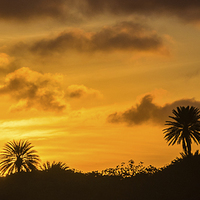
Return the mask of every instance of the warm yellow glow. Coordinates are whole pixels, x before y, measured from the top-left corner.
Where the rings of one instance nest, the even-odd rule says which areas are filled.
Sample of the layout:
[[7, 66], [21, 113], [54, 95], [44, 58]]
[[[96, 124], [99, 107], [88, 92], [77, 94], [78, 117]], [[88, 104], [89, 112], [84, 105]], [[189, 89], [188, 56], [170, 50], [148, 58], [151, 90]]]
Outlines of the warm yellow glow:
[[[63, 1], [59, 1], [55, 12], [46, 8], [40, 11], [34, 10], [42, 5], [29, 8], [31, 12], [13, 14], [7, 11], [0, 21], [1, 30], [0, 45], [0, 150], [5, 142], [15, 139], [27, 139], [31, 141], [41, 157], [42, 161], [53, 160], [65, 162], [71, 167], [86, 171], [106, 168], [114, 166], [132, 159], [136, 162], [144, 161], [145, 165], [163, 166], [179, 155], [182, 150], [181, 144], [168, 147], [163, 138], [163, 132], [164, 124], [173, 107], [182, 104], [189, 104], [200, 105], [199, 80], [200, 76], [199, 59], [200, 46], [199, 27], [199, 15], [192, 11], [195, 7], [183, 8], [184, 16], [175, 3], [169, 3], [173, 9], [169, 12], [161, 2], [153, 8], [141, 5], [141, 9], [137, 10], [127, 7], [126, 1], [116, 7], [118, 10], [113, 13], [112, 4], [109, 0], [106, 4], [108, 8], [97, 8], [95, 2], [92, 6], [94, 10], [87, 15], [76, 7], [69, 10], [61, 11]], [[199, 148], [192, 143], [192, 152]], [[162, 6], [163, 12], [159, 12]]]

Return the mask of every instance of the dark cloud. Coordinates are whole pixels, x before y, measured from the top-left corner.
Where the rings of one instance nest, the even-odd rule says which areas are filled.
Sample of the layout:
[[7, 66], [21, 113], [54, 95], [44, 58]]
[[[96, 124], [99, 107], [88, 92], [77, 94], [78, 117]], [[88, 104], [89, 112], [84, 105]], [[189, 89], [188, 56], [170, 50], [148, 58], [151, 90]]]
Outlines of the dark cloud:
[[86, 86], [82, 85], [72, 85], [68, 87], [66, 91], [66, 97], [73, 98], [91, 97], [97, 98], [101, 98], [102, 96], [102, 94], [97, 90], [91, 89], [93, 88], [87, 88]]
[[79, 15], [82, 17], [88, 17], [99, 15], [111, 14], [120, 15], [130, 15], [134, 14], [139, 15], [160, 15], [175, 16], [188, 21], [196, 21], [200, 19], [200, 1], [196, 0], [175, 0], [177, 1], [169, 0], [105, 0], [42, 0], [0, 0], [0, 19], [5, 20], [15, 20], [26, 21], [34, 18], [43, 19], [46, 17], [57, 18], [63, 18], [72, 20]]
[[54, 18], [60, 18], [67, 15], [70, 6], [72, 1], [70, 0], [42, 0], [0, 0], [0, 19], [6, 20], [5, 19], [13, 20], [17, 20], [24, 21], [35, 18], [49, 17]]
[[11, 73], [6, 76], [4, 84], [0, 86], [0, 95], [10, 95], [11, 99], [16, 101], [17, 103], [11, 107], [11, 111], [17, 111], [34, 109], [38, 110], [49, 111], [61, 112], [66, 108], [66, 104], [63, 99], [64, 99], [64, 93], [60, 86], [60, 76], [58, 75], [47, 74], [43, 74], [36, 72], [24, 67], [17, 70]]
[[130, 22], [122, 22], [112, 26], [108, 26], [97, 32], [85, 32], [78, 30], [71, 32], [64, 32], [56, 37], [49, 39], [44, 39], [37, 41], [33, 44], [29, 45], [22, 43], [15, 46], [12, 50], [13, 53], [18, 52], [26, 52], [27, 50], [32, 53], [36, 53], [40, 55], [45, 55], [55, 53], [62, 53], [68, 50], [73, 50], [81, 52], [112, 51], [118, 50], [142, 51], [158, 51], [164, 47], [162, 39], [152, 30], [148, 27], [136, 23]]
[[200, 101], [196, 101], [193, 99], [185, 99], [179, 100], [169, 104], [163, 105], [165, 106], [160, 106], [154, 103], [153, 102], [153, 98], [151, 95], [147, 95], [141, 100], [140, 104], [137, 104], [136, 106], [129, 109], [124, 112], [117, 112], [109, 115], [107, 120], [111, 123], [125, 123], [129, 125], [138, 125], [146, 123], [150, 121], [156, 124], [160, 125], [164, 125], [166, 120], [168, 119], [168, 116], [172, 115], [172, 110], [179, 106], [192, 106], [199, 107], [200, 109]]
[[117, 0], [84, 0], [85, 4], [84, 10], [85, 14], [94, 15], [98, 13], [101, 14], [106, 12], [115, 14], [117, 15], [122, 14], [126, 15], [130, 14], [149, 15], [162, 15], [175, 16], [188, 21], [193, 21], [200, 20], [200, 1], [196, 0], [176, 0], [178, 1], [170, 0]]

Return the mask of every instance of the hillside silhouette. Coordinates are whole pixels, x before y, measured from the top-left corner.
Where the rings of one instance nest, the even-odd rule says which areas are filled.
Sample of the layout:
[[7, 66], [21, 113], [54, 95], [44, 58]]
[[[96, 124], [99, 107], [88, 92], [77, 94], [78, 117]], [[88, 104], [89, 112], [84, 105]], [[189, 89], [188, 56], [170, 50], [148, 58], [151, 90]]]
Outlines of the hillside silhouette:
[[[136, 173], [131, 175], [127, 171], [128, 176], [124, 177], [124, 174], [116, 173], [112, 173], [105, 175], [105, 172], [95, 172], [87, 173], [77, 172], [76, 170], [55, 168], [51, 170], [35, 170], [31, 172], [22, 172], [13, 174], [0, 178], [0, 199], [3, 200], [13, 199], [17, 200], [21, 199], [36, 200], [42, 200], [46, 199], [51, 200], [59, 200], [63, 199], [76, 200], [133, 200], [131, 199], [144, 200], [146, 199], [151, 200], [173, 200], [177, 199], [186, 200], [196, 200], [200, 199], [199, 187], [200, 173], [200, 156], [197, 151], [195, 155], [183, 155], [182, 157], [174, 159], [169, 165], [159, 169], [150, 166], [146, 168], [142, 164], [136, 165], [132, 164], [132, 169], [139, 169]], [[115, 168], [107, 170], [111, 172], [119, 169], [119, 165]], [[122, 169], [130, 171], [126, 166], [122, 166]]]

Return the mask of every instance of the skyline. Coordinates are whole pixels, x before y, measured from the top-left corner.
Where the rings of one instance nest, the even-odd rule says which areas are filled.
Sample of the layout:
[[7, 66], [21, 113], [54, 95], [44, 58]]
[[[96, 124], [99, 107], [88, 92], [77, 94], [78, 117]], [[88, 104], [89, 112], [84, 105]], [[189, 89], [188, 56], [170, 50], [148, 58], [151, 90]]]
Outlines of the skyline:
[[[188, 105], [193, 105], [200, 108], [199, 79], [200, 61], [199, 57], [200, 47], [200, 2], [187, 0], [181, 1], [139, 1], [119, 0], [95, 1], [85, 0], [81, 1], [59, 0], [22, 1], [18, 2], [11, 0], [6, 1], [0, 0], [0, 23], [1, 27], [0, 38], [0, 75], [1, 119], [0, 150], [7, 141], [22, 139], [28, 139], [34, 146], [43, 161], [61, 161], [72, 167], [83, 171], [100, 170], [117, 165], [132, 159], [137, 163], [143, 161], [145, 165], [153, 165], [160, 167], [165, 165], [178, 156], [182, 149], [181, 145], [168, 146], [164, 138], [163, 132], [165, 121], [177, 106]], [[192, 143], [192, 152], [200, 148]]]

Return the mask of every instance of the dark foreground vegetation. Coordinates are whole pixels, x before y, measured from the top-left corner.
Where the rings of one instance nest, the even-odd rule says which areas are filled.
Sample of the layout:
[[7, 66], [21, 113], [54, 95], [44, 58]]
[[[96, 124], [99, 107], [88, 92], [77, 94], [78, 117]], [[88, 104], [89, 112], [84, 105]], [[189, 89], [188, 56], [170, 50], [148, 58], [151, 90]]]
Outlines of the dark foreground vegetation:
[[82, 173], [68, 168], [67, 164], [60, 162], [46, 162], [41, 165], [39, 157], [30, 142], [25, 140], [15, 141], [11, 141], [5, 144], [3, 150], [0, 154], [0, 174], [5, 177], [0, 177], [0, 200], [9, 200], [13, 199], [18, 200], [105, 200], [200, 200], [200, 191], [199, 187], [200, 177], [200, 155], [197, 150], [196, 154], [192, 154], [191, 147], [192, 141], [200, 145], [200, 109], [193, 107], [188, 107], [181, 106], [172, 111], [175, 116], [168, 116], [173, 120], [165, 122], [167, 127], [163, 130], [165, 135], [164, 137], [167, 141], [169, 145], [182, 144], [183, 150], [182, 157], [174, 159], [168, 166], [158, 169], [152, 166], [144, 167], [142, 162], [135, 166], [131, 159], [128, 164], [123, 163], [117, 167], [104, 170], [101, 172]]
[[34, 170], [31, 172], [22, 172], [16, 173], [0, 178], [0, 200], [7, 200], [11, 199], [20, 200], [63, 200], [61, 199], [71, 200], [148, 200], [199, 200], [200, 198], [199, 182], [200, 180], [200, 156], [197, 152], [195, 155], [184, 155], [180, 158], [176, 158], [171, 164], [160, 169], [157, 169], [151, 166], [145, 168], [141, 163], [138, 165], [134, 165], [133, 161], [130, 161], [128, 165], [123, 164], [112, 169], [108, 169], [101, 172], [83, 173], [72, 170], [62, 166], [63, 163], [54, 163], [53, 168], [52, 166], [46, 167], [41, 170]]

